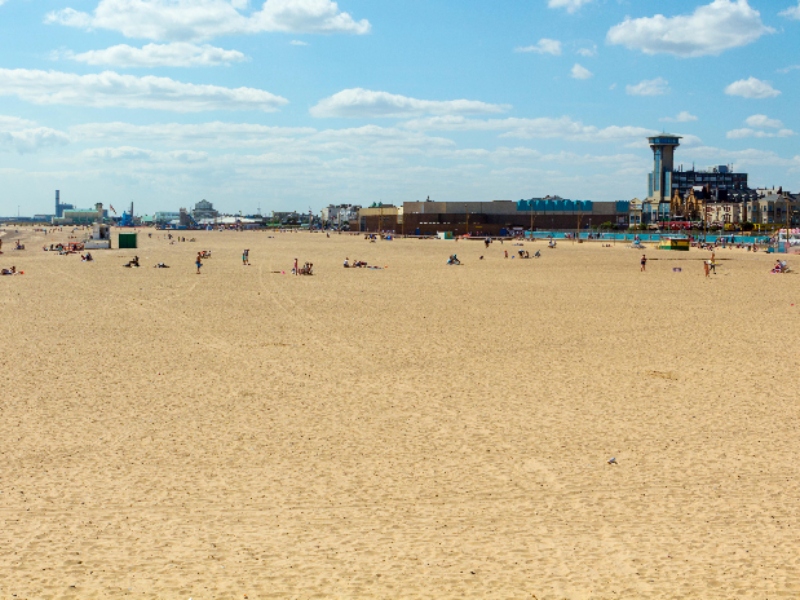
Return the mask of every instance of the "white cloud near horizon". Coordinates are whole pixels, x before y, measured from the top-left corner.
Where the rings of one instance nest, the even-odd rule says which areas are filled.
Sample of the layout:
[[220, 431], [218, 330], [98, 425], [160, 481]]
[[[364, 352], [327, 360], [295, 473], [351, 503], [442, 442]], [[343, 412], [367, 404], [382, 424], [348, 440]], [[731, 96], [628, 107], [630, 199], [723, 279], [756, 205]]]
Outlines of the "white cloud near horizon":
[[749, 117], [745, 120], [746, 128], [736, 129], [727, 132], [726, 136], [728, 139], [761, 138], [781, 138], [790, 137], [796, 135], [794, 131], [784, 127], [783, 122], [777, 119], [770, 118], [762, 114], [757, 114]]
[[515, 48], [515, 52], [524, 53], [529, 53], [548, 54], [556, 56], [561, 55], [562, 51], [562, 45], [560, 41], [547, 38], [541, 38], [536, 44], [528, 46]]
[[118, 147], [105, 147], [89, 149], [82, 152], [80, 156], [93, 160], [113, 161], [146, 160], [168, 161], [190, 163], [206, 161], [209, 156], [207, 152], [202, 152], [186, 150], [164, 152], [129, 146], [120, 146]]
[[783, 123], [779, 120], [770, 118], [762, 114], [758, 114], [748, 117], [744, 122], [750, 127], [770, 128], [779, 129], [783, 127]]
[[718, 55], [727, 50], [747, 45], [775, 30], [762, 23], [759, 12], [750, 7], [747, 0], [713, 0], [710, 4], [698, 7], [692, 14], [669, 17], [659, 14], [654, 16], [635, 19], [627, 18], [621, 23], [612, 27], [607, 34], [607, 41], [611, 44], [624, 46], [632, 50], [638, 50], [651, 55], [665, 53], [681, 57], [697, 57], [711, 55]]
[[564, 8], [570, 14], [577, 12], [581, 7], [593, 1], [594, 0], [548, 0], [548, 8]]
[[589, 58], [593, 57], [597, 55], [597, 46], [598, 45], [594, 44], [590, 47], [584, 47], [577, 49], [576, 53], [584, 57]]
[[219, 48], [205, 44], [201, 46], [185, 42], [174, 42], [166, 44], [148, 44], [139, 49], [125, 44], [116, 45], [102, 50], [93, 50], [77, 54], [70, 51], [55, 55], [58, 58], [62, 58], [91, 65], [97, 65], [129, 68], [170, 66], [175, 67], [217, 66], [249, 60], [244, 54], [238, 51]]
[[725, 94], [733, 96], [738, 96], [750, 99], [764, 99], [778, 96], [781, 92], [773, 88], [770, 83], [763, 81], [751, 76], [750, 78], [739, 80], [728, 85], [725, 89]]
[[310, 109], [310, 115], [319, 118], [329, 118], [334, 117], [357, 118], [379, 117], [386, 118], [406, 118], [425, 115], [471, 115], [501, 113], [510, 109], [509, 105], [500, 105], [465, 99], [442, 101], [423, 100], [381, 91], [375, 91], [357, 88], [343, 90], [320, 101]]
[[708, 158], [710, 164], [717, 164], [734, 163], [738, 167], [743, 168], [747, 166], [779, 166], [794, 169], [800, 167], [800, 155], [796, 155], [792, 158], [784, 158], [773, 151], [767, 151], [756, 149], [748, 149], [733, 151], [707, 146], [699, 146], [692, 151], [697, 158]]
[[310, 45], [307, 42], [299, 40], [291, 40], [289, 45], [300, 46], [306, 46]]
[[730, 139], [761, 138], [781, 138], [790, 137], [796, 135], [795, 132], [789, 129], [782, 129], [778, 131], [772, 131], [758, 130], [750, 128], [743, 128], [739, 129], [735, 129], [727, 132], [726, 137]]
[[288, 139], [315, 134], [317, 129], [305, 127], [278, 127], [247, 123], [229, 123], [217, 121], [195, 124], [171, 123], [140, 125], [116, 121], [103, 123], [88, 123], [71, 126], [69, 130], [70, 137], [78, 141], [116, 141], [123, 139], [165, 144], [182, 144], [199, 145], [206, 144], [216, 147], [236, 147], [245, 148], [280, 143]]
[[251, 88], [229, 88], [213, 85], [203, 85], [184, 83], [166, 77], [122, 75], [109, 70], [98, 74], [82, 75], [61, 72], [24, 69], [0, 69], [0, 96], [14, 96], [37, 105], [73, 105], [106, 108], [110, 107], [136, 109], [144, 108], [182, 112], [197, 112], [213, 110], [253, 110], [272, 112], [289, 103], [286, 99], [262, 90]]
[[340, 11], [336, 2], [329, 0], [266, 0], [259, 11], [244, 13], [248, 3], [237, 0], [100, 0], [92, 14], [68, 8], [46, 14], [45, 22], [86, 29], [105, 29], [122, 33], [125, 37], [163, 41], [198, 41], [211, 39], [219, 36], [268, 32], [299, 33], [333, 33], [366, 34], [372, 27], [366, 19], [355, 21], [348, 13]]
[[581, 65], [576, 62], [571, 69], [570, 76], [575, 79], [584, 80], [591, 78], [593, 75], [590, 71]]
[[633, 85], [626, 85], [626, 94], [634, 96], [653, 96], [664, 95], [670, 92], [668, 81], [661, 77], [650, 80], [644, 80], [637, 84]]
[[661, 118], [660, 121], [665, 122], [683, 123], [697, 121], [698, 117], [692, 114], [687, 111], [680, 111], [677, 116], [673, 117], [669, 117]]
[[39, 127], [20, 131], [8, 132], [0, 131], [0, 145], [9, 144], [13, 146], [19, 154], [23, 154], [35, 152], [44, 147], [57, 146], [62, 146], [69, 143], [69, 139], [62, 132], [46, 127]]
[[610, 126], [602, 128], [585, 124], [565, 116], [556, 118], [548, 117], [531, 118], [477, 119], [470, 119], [460, 116], [442, 116], [411, 120], [403, 124], [405, 128], [421, 131], [492, 131], [501, 132], [500, 137], [526, 139], [561, 139], [585, 142], [617, 142], [628, 143], [638, 141], [645, 145], [647, 136], [655, 134], [657, 130], [631, 126]]
[[793, 7], [789, 7], [783, 11], [780, 12], [779, 15], [788, 18], [796, 20], [800, 20], [800, 0], [798, 0], [798, 5]]
[[69, 137], [66, 133], [51, 128], [39, 126], [34, 122], [16, 117], [0, 115], [0, 147], [9, 146], [13, 148], [20, 154], [32, 153], [42, 148], [53, 146], [62, 146], [69, 143]]

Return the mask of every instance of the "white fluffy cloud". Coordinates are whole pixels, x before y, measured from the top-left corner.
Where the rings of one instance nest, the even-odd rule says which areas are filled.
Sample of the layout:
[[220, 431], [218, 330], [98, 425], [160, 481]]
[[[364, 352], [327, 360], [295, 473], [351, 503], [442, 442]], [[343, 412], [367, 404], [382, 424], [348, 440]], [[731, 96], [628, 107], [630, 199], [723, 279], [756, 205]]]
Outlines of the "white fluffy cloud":
[[725, 88], [726, 95], [738, 96], [751, 99], [761, 99], [770, 98], [778, 96], [781, 92], [773, 88], [769, 83], [753, 77], [737, 81], [732, 83]]
[[652, 17], [633, 19], [628, 18], [608, 31], [606, 41], [650, 54], [667, 53], [683, 57], [694, 57], [719, 54], [726, 50], [746, 45], [755, 41], [763, 35], [775, 31], [762, 23], [759, 12], [750, 7], [747, 0], [714, 0], [710, 4], [698, 7], [692, 14], [669, 17], [659, 14]]
[[756, 138], [779, 138], [790, 137], [796, 134], [791, 129], [785, 128], [780, 120], [767, 117], [766, 115], [761, 114], [757, 114], [749, 117], [745, 120], [746, 128], [737, 129], [727, 132], [727, 138], [731, 139]]
[[593, 75], [589, 70], [577, 63], [571, 68], [571, 77], [575, 79], [585, 80], [591, 78]]
[[404, 118], [422, 115], [470, 115], [500, 113], [510, 109], [508, 105], [499, 105], [464, 99], [445, 101], [422, 100], [381, 91], [374, 91], [358, 88], [344, 90], [320, 101], [309, 111], [313, 117], [349, 117], [358, 118], [377, 117]]
[[682, 111], [675, 117], [666, 117], [659, 120], [665, 122], [671, 122], [680, 123], [697, 121], [698, 117], [692, 114], [687, 111]]
[[340, 11], [336, 2], [329, 0], [266, 0], [260, 10], [249, 13], [245, 11], [247, 3], [236, 0], [101, 0], [92, 14], [68, 8], [48, 13], [45, 22], [87, 29], [105, 29], [117, 31], [130, 38], [178, 41], [198, 41], [225, 35], [267, 32], [335, 33], [365, 34], [371, 29], [368, 20], [355, 21], [348, 13]]
[[745, 123], [750, 127], [781, 129], [783, 127], [783, 123], [777, 119], [773, 119], [761, 114], [757, 114], [751, 116], [746, 119]]
[[749, 128], [742, 128], [740, 129], [735, 129], [727, 132], [726, 137], [730, 139], [759, 138], [778, 138], [791, 137], [796, 133], [789, 129], [783, 129], [776, 131], [768, 131]]
[[229, 88], [218, 86], [183, 83], [169, 78], [152, 76], [138, 77], [107, 71], [99, 74], [81, 75], [61, 72], [21, 69], [0, 69], [0, 95], [15, 96], [35, 104], [46, 105], [60, 104], [97, 107], [142, 108], [184, 112], [196, 112], [214, 110], [255, 110], [271, 112], [288, 103], [286, 99], [262, 90], [251, 88]]
[[659, 77], [651, 80], [644, 80], [637, 84], [633, 85], [626, 85], [626, 92], [628, 95], [641, 96], [654, 96], [667, 94], [670, 90], [668, 82], [666, 79]]
[[82, 153], [82, 157], [92, 160], [115, 161], [129, 161], [134, 160], [182, 162], [186, 163], [205, 162], [208, 158], [208, 153], [204, 152], [186, 150], [163, 152], [129, 146], [123, 146], [119, 147], [106, 147], [87, 150]]
[[472, 119], [459, 116], [443, 116], [412, 120], [403, 124], [407, 128], [416, 130], [443, 131], [493, 131], [500, 132], [500, 137], [505, 138], [532, 139], [563, 139], [572, 141], [634, 144], [645, 145], [647, 137], [656, 134], [656, 130], [632, 126], [610, 126], [603, 128], [584, 124], [565, 116], [556, 118], [545, 117], [535, 118]]
[[10, 144], [21, 154], [34, 152], [42, 148], [50, 146], [62, 146], [69, 143], [68, 137], [62, 132], [50, 128], [42, 127], [34, 128], [11, 132], [4, 132], [0, 131], [0, 140]]
[[581, 56], [589, 58], [597, 55], [597, 46], [593, 44], [589, 47], [585, 47], [577, 49], [577, 53]]
[[246, 56], [239, 51], [222, 49], [205, 44], [201, 46], [184, 42], [175, 42], [167, 44], [148, 44], [140, 48], [122, 44], [114, 46], [101, 50], [93, 50], [78, 54], [71, 52], [66, 52], [60, 55], [67, 59], [92, 65], [100, 65], [129, 68], [134, 67], [159, 67], [163, 66], [184, 67], [225, 65], [247, 60]]
[[274, 127], [249, 123], [228, 123], [216, 121], [196, 124], [187, 124], [171, 123], [147, 125], [137, 125], [121, 122], [99, 123], [90, 123], [72, 126], [69, 130], [70, 137], [80, 142], [97, 142], [112, 143], [121, 139], [158, 144], [197, 146], [204, 146], [218, 148], [249, 148], [275, 144], [280, 145], [291, 139], [316, 133], [315, 128], [304, 128]]
[[798, 6], [790, 7], [783, 11], [778, 14], [780, 15], [791, 19], [800, 20], [800, 1], [798, 1]]
[[49, 146], [61, 146], [69, 143], [69, 136], [60, 131], [45, 127], [39, 126], [34, 122], [14, 117], [0, 116], [0, 147], [5, 146], [13, 147], [20, 154], [30, 153]]
[[560, 41], [546, 38], [542, 38], [534, 45], [516, 48], [515, 51], [524, 53], [529, 52], [543, 54], [560, 55], [562, 51], [562, 45]]
[[593, 1], [591, 0], [548, 0], [548, 6], [551, 8], [564, 8], [569, 13], [574, 13], [579, 10], [583, 6]]

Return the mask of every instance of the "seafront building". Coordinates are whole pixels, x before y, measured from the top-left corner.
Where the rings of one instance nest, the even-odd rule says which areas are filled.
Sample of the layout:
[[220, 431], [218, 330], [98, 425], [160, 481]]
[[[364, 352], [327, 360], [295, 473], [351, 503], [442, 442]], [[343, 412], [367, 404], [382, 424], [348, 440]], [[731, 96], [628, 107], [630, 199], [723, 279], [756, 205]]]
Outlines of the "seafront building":
[[321, 210], [320, 215], [323, 226], [333, 229], [350, 229], [350, 222], [358, 220], [359, 211], [363, 207], [355, 204], [343, 204], [335, 205], [331, 204]]
[[191, 212], [192, 218], [198, 221], [205, 219], [213, 219], [219, 216], [219, 212], [215, 210], [212, 203], [204, 199], [195, 204], [194, 208]]
[[516, 201], [502, 200], [455, 202], [422, 201], [406, 202], [400, 207], [389, 205], [375, 205], [359, 211], [358, 220], [351, 223], [351, 229], [359, 231], [392, 231], [409, 235], [435, 235], [439, 232], [450, 232], [454, 235], [507, 235], [533, 229], [543, 230], [554, 229], [584, 229], [594, 226], [627, 227], [629, 206], [628, 201], [602, 202], [571, 200], [555, 197], [548, 197]]
[[716, 227], [739, 226], [748, 223], [758, 227], [789, 223], [795, 227], [800, 219], [800, 198], [779, 188], [751, 189], [748, 185], [748, 174], [734, 171], [732, 165], [721, 165], [702, 170], [684, 170], [682, 166], [675, 168], [674, 161], [675, 151], [680, 144], [680, 136], [664, 133], [647, 138], [653, 153], [653, 169], [648, 175], [648, 197], [644, 200], [635, 199], [630, 202], [629, 222], [632, 226], [647, 225], [654, 227], [664, 227], [668, 223], [690, 224]]

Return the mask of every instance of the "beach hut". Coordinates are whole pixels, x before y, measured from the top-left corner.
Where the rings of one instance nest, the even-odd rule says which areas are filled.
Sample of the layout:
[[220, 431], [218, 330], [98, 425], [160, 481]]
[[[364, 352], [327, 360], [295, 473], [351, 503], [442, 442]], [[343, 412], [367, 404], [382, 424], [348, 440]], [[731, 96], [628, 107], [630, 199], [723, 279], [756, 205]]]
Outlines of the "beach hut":
[[659, 246], [659, 249], [669, 250], [684, 251], [689, 251], [690, 247], [690, 240], [687, 238], [680, 238], [668, 237], [664, 238]]
[[118, 249], [133, 249], [137, 248], [137, 233], [120, 233], [118, 236]]

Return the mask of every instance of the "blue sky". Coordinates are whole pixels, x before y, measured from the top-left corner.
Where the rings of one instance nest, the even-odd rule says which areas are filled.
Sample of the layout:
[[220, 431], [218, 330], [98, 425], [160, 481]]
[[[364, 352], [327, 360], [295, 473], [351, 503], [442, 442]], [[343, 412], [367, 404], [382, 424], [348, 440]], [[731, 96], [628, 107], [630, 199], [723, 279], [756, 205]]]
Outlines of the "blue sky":
[[645, 137], [663, 130], [685, 136], [676, 160], [700, 168], [726, 163], [750, 174], [750, 185], [800, 190], [798, 83], [800, 76], [800, 0], [526, 0], [491, 3], [476, 1], [250, 0], [0, 0], [0, 215], [52, 213], [54, 189], [60, 189], [63, 201], [81, 206], [136, 203], [137, 213], [176, 209], [206, 198], [223, 211], [317, 210], [330, 203], [398, 202], [430, 198], [445, 201], [516, 199], [554, 194], [577, 199], [610, 200], [644, 197], [651, 154]]

